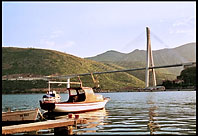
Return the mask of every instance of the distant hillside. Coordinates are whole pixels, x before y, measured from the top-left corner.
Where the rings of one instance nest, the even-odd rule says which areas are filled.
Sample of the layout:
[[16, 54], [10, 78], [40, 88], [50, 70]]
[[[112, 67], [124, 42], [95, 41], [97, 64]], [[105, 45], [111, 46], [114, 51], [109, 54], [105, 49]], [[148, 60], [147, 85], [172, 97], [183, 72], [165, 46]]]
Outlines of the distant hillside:
[[125, 53], [121, 53], [113, 50], [109, 50], [111, 51], [108, 51], [104, 53], [97, 55], [98, 56], [87, 58], [89, 59], [97, 61], [102, 61], [100, 62], [105, 61], [122, 61], [122, 59], [127, 55]]
[[[145, 60], [146, 56], [146, 52], [143, 50], [135, 50], [127, 54], [114, 51], [108, 51], [102, 54], [98, 55], [94, 57], [84, 59], [68, 54], [52, 50], [29, 48], [2, 47], [2, 76], [8, 76], [15, 77], [32, 75], [30, 76], [56, 75], [64, 75], [85, 73], [116, 70], [127, 69], [132, 68], [145, 67], [146, 63]], [[102, 89], [118, 90], [123, 88], [138, 87], [145, 87], [144, 79], [145, 81], [145, 70], [140, 70], [142, 71], [125, 72], [97, 75]], [[155, 66], [160, 65], [173, 64], [191, 61], [196, 61], [196, 43], [190, 43], [171, 49], [165, 49], [154, 51], [153, 52]], [[156, 70], [157, 84], [161, 84], [163, 80], [171, 80], [176, 78], [180, 74], [181, 68], [169, 68], [165, 69], [160, 69]], [[80, 77], [85, 86], [89, 86], [93, 87], [93, 82], [90, 76]], [[1, 85], [9, 84], [5, 82]], [[13, 86], [18, 87], [13, 84]], [[23, 89], [25, 90], [25, 86]]]
[[[22, 48], [6, 47], [2, 47], [2, 76], [7, 75], [18, 75], [22, 74], [27, 75], [64, 75], [75, 74], [95, 72], [114, 70], [117, 68], [102, 63], [77, 57], [75, 56], [60, 52], [51, 50], [40, 49], [30, 48]], [[100, 82], [102, 89], [118, 89], [123, 88], [128, 86], [135, 87], [144, 87], [144, 82], [135, 77], [130, 74], [126, 73], [116, 73], [114, 74], [110, 74], [98, 75], [98, 78]], [[85, 85], [93, 85], [92, 82], [93, 82], [90, 76], [86, 76], [88, 77], [82, 77], [82, 81], [85, 81]]]
[[[126, 69], [137, 68], [141, 68], [145, 66], [146, 64], [142, 62], [136, 61], [138, 62], [134, 62], [120, 61], [116, 61], [112, 62], [104, 61], [103, 63], [112, 67], [114, 67], [118, 69]], [[161, 84], [163, 81], [164, 80], [172, 80], [176, 78], [176, 75], [175, 74], [171, 74], [167, 69], [158, 69], [156, 70], [157, 84]], [[134, 76], [143, 81], [145, 81], [145, 70], [142, 70], [138, 71], [126, 72]], [[152, 85], [152, 80], [151, 80], [150, 81], [150, 85]], [[151, 76], [150, 78], [151, 79]]]
[[[192, 61], [196, 61], [196, 43], [190, 43], [174, 48], [168, 49], [164, 49], [153, 51], [154, 64], [157, 66], [161, 65], [165, 65], [182, 63]], [[146, 51], [144, 50], [139, 50], [137, 49], [127, 54], [122, 53], [115, 51], [108, 51], [102, 54], [92, 57], [86, 58], [89, 59], [101, 62], [112, 63], [122, 66], [124, 66], [122, 64], [130, 66], [133, 65], [134, 67], [138, 66], [141, 66], [137, 63], [141, 63], [142, 64], [141, 67], [145, 67], [146, 61]], [[172, 74], [174, 74], [179, 75], [181, 70], [183, 69], [179, 68], [170, 68], [166, 70]]]

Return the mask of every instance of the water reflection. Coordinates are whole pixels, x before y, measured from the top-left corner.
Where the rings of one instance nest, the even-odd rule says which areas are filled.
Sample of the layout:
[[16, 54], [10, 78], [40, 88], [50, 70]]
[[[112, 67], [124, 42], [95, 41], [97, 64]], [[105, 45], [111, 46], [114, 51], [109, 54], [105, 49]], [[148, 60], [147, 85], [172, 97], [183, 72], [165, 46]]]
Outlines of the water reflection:
[[150, 136], [151, 135], [155, 134], [153, 133], [160, 129], [160, 125], [155, 121], [157, 121], [159, 120], [154, 117], [158, 117], [158, 113], [156, 111], [158, 108], [155, 104], [152, 97], [153, 97], [152, 92], [151, 94], [152, 96], [150, 96], [147, 102], [147, 103], [149, 106], [149, 123], [147, 124], [150, 132]]
[[175, 134], [179, 135], [184, 134], [196, 134], [195, 130], [196, 126], [196, 105], [194, 100], [196, 100], [187, 92], [185, 92], [186, 96], [184, 96], [180, 91], [180, 95], [175, 95], [176, 92], [166, 92], [162, 93], [152, 92], [154, 93], [150, 93], [147, 97], [147, 101], [149, 114], [148, 131], [149, 130], [151, 135], [158, 134]]
[[[106, 121], [108, 117], [108, 113], [104, 107], [103, 109], [99, 110], [92, 111], [79, 113], [72, 113], [72, 118], [76, 117], [75, 116], [75, 114], [79, 115], [79, 118], [87, 119], [87, 123], [85, 124], [78, 124], [74, 127], [73, 128], [73, 134], [80, 134], [89, 133], [91, 134], [97, 132], [97, 130], [103, 127], [103, 125], [107, 125], [109, 123], [104, 123], [105, 119]], [[65, 113], [66, 114], [58, 114], [45, 112], [44, 115], [46, 119], [51, 120], [59, 119], [68, 118], [69, 114]], [[47, 129], [51, 131], [48, 132], [54, 133], [53, 129]], [[43, 134], [42, 132], [41, 134]]]
[[[102, 93], [106, 97], [111, 97], [111, 100], [106, 104], [105, 109], [91, 112], [80, 113], [80, 117], [87, 118], [90, 122], [82, 125], [78, 124], [76, 129], [74, 129], [74, 134], [107, 135], [149, 135], [158, 134], [164, 135], [168, 134], [175, 135], [196, 135], [196, 91], [171, 91], [168, 92], [133, 92], [111, 93]], [[28, 95], [3, 95], [2, 100], [2, 111], [3, 109], [7, 110], [6, 107], [11, 107], [11, 109], [22, 109], [28, 103], [27, 109], [39, 107], [39, 101], [43, 94], [30, 94]], [[51, 130], [40, 130], [40, 132], [44, 132], [44, 135], [51, 134], [53, 135], [53, 129]], [[54, 117], [56, 118], [63, 118], [68, 116], [66, 115], [59, 116]], [[66, 98], [67, 94], [63, 94], [62, 98]]]
[[88, 123], [86, 124], [79, 125], [76, 131], [73, 132], [77, 134], [91, 133], [95, 133], [99, 128], [103, 127], [103, 125], [107, 125], [109, 123], [104, 123], [105, 119], [106, 121], [108, 117], [108, 113], [105, 108], [101, 110], [99, 110], [93, 111], [81, 113], [79, 114], [81, 118], [87, 119]]

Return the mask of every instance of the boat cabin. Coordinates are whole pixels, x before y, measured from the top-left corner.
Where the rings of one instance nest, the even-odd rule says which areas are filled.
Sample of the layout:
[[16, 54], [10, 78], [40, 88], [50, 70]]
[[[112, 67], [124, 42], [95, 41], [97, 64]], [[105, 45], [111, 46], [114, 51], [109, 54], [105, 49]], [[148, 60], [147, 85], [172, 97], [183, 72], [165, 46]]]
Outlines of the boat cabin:
[[[61, 97], [54, 91], [50, 91], [50, 84], [69, 84], [69, 88], [67, 88], [67, 89], [69, 93], [69, 98], [67, 102], [67, 103], [82, 102], [97, 102], [102, 101], [104, 100], [103, 96], [99, 94], [95, 94], [92, 88], [90, 87], [83, 87], [81, 82], [61, 82], [53, 81], [49, 81], [49, 90], [47, 94], [43, 96], [44, 101], [47, 101], [52, 96], [52, 98], [57, 98], [55, 101], [56, 102], [60, 102], [60, 99], [57, 99]], [[77, 84], [81, 86], [79, 87], [71, 87], [70, 84]], [[54, 95], [54, 97], [53, 96], [51, 95]], [[53, 102], [52, 100], [51, 102]]]
[[90, 87], [80, 87], [78, 88], [70, 88], [66, 89], [69, 91], [69, 98], [67, 102], [94, 102], [103, 101], [103, 96], [99, 94], [95, 94], [92, 88]]

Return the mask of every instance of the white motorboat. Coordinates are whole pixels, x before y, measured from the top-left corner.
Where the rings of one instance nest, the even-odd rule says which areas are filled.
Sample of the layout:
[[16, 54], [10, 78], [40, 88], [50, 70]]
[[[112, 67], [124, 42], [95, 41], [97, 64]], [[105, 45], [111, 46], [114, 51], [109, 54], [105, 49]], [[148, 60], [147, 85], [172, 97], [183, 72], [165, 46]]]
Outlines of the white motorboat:
[[90, 87], [82, 87], [82, 83], [80, 82], [61, 82], [49, 81], [49, 89], [50, 87], [50, 83], [54, 83], [71, 84], [80, 84], [80, 87], [71, 87], [67, 88], [67, 89], [69, 93], [69, 97], [68, 101], [64, 102], [54, 101], [45, 100], [43, 97], [43, 100], [40, 100], [40, 105], [41, 109], [53, 112], [68, 112], [66, 113], [73, 112], [80, 112], [91, 111], [95, 110], [102, 109], [106, 106], [104, 105], [111, 99], [108, 97], [104, 97], [100, 94], [95, 94], [92, 88]]

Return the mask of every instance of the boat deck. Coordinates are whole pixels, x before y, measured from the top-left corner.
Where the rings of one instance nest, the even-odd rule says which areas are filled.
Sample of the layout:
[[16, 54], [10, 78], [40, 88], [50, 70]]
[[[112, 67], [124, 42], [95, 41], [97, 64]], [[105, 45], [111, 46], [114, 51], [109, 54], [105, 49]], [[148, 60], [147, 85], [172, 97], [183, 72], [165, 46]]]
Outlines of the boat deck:
[[64, 118], [66, 119], [50, 120], [39, 122], [24, 124], [17, 125], [7, 126], [2, 127], [2, 133], [3, 135], [12, 134], [18, 133], [25, 132], [35, 131], [43, 129], [56, 128], [70, 126], [78, 124], [86, 124], [87, 122], [87, 120], [79, 118], [80, 119], [72, 119]]

